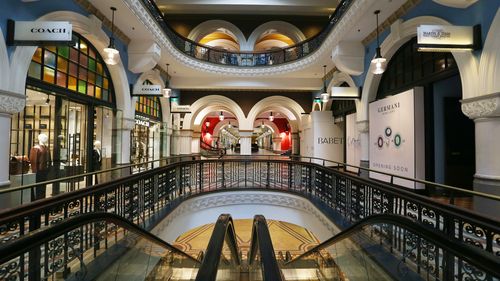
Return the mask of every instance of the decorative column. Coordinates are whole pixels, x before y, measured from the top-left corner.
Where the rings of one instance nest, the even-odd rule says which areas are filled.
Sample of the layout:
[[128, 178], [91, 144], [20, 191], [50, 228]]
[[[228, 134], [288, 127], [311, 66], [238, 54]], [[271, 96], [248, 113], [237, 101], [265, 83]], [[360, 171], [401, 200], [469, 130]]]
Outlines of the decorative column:
[[173, 133], [173, 132], [172, 128], [166, 128], [165, 131], [164, 148], [162, 157], [169, 157], [171, 154], [171, 140]]
[[[360, 135], [361, 153], [359, 166], [365, 168], [369, 168], [369, 121], [367, 120], [363, 120], [365, 121], [361, 121], [357, 122], [357, 128]], [[368, 177], [368, 172], [364, 170], [360, 170], [360, 176], [367, 177]]]
[[253, 132], [254, 131], [241, 131], [240, 129], [239, 133], [240, 137], [240, 155], [251, 155], [251, 139]]
[[[193, 131], [191, 130], [184, 130], [184, 129], [179, 131], [179, 154], [182, 155], [187, 155], [193, 153], [191, 152], [192, 146], [192, 141]], [[198, 145], [199, 147], [199, 142]]]
[[173, 114], [172, 115], [172, 129], [171, 150], [171, 154], [175, 156], [179, 155], [180, 153], [180, 143], [179, 145], [180, 139], [180, 115], [179, 113], [175, 113]]
[[118, 125], [116, 131], [117, 131], [116, 152], [117, 157], [116, 158], [116, 164], [130, 164], [131, 142], [130, 144], [131, 138], [131, 134], [130, 134], [133, 129], [135, 125], [135, 120], [123, 117], [121, 119], [121, 123], [118, 119]]
[[200, 153], [200, 144], [201, 132], [194, 132], [192, 133], [191, 148], [191, 153]]
[[0, 90], [0, 131], [3, 132], [0, 136], [0, 188], [4, 187], [8, 187], [10, 184], [9, 178], [10, 144], [11, 120], [11, 115], [19, 112], [23, 110], [25, 106], [25, 95], [8, 91]]
[[298, 132], [294, 132], [293, 134], [292, 132], [292, 154], [295, 155], [299, 155], [300, 153], [300, 137]]
[[281, 151], [281, 144], [282, 138], [280, 137], [274, 137], [272, 138], [273, 144], [273, 151]]
[[[475, 121], [475, 150], [476, 172], [474, 176], [474, 190], [479, 192], [500, 195], [500, 92], [488, 95], [462, 100], [462, 110], [466, 116]], [[495, 201], [474, 196], [474, 209], [479, 212], [497, 215], [500, 210], [500, 206]]]

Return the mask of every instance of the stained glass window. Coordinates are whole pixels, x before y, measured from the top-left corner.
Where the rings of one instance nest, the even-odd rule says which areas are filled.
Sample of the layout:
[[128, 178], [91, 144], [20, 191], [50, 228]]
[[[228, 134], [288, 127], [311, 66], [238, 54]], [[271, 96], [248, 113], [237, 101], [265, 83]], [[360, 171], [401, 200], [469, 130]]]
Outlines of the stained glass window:
[[[136, 106], [135, 104], [136, 113], [141, 113], [139, 114], [144, 115], [152, 119], [155, 119], [161, 121], [162, 116], [161, 115], [161, 108], [160, 101], [158, 97], [151, 96], [139, 96], [137, 99]], [[151, 85], [153, 84], [149, 80], [145, 80], [143, 84], [146, 85]]]
[[83, 95], [107, 102], [113, 103], [113, 88], [108, 69], [97, 51], [88, 41], [78, 34], [73, 32], [73, 41], [75, 44], [71, 46], [47, 46], [37, 48], [31, 62], [28, 72], [29, 77], [63, 88], [67, 89], [77, 94]]

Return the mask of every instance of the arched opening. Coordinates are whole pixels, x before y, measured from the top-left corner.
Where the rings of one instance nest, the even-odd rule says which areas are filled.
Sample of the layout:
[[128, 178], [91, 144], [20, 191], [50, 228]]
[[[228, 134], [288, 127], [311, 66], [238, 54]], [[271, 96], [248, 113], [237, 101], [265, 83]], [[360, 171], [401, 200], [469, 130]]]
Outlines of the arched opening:
[[[36, 48], [29, 64], [26, 81], [26, 105], [23, 111], [13, 116], [11, 126], [11, 156], [25, 158], [30, 157], [33, 163], [37, 163], [35, 158], [42, 155], [49, 160], [42, 164], [32, 165], [31, 172], [27, 169], [11, 171], [11, 179], [13, 186], [32, 183], [60, 177], [69, 176], [112, 167], [116, 159], [112, 148], [117, 138], [110, 133], [116, 125], [115, 119], [117, 111], [115, 93], [109, 70], [95, 47], [86, 38], [73, 31], [73, 46], [45, 46]], [[48, 185], [49, 192], [56, 194], [62, 191], [71, 191], [75, 185], [93, 179], [81, 177], [64, 184]], [[45, 197], [46, 192], [45, 187], [40, 187], [32, 200]]]
[[[415, 98], [415, 119], [410, 119], [409, 122], [415, 122], [415, 127], [422, 126], [425, 137], [421, 139], [424, 147], [420, 153], [425, 155], [425, 179], [444, 184], [466, 188], [471, 188], [475, 167], [474, 123], [462, 113], [460, 100], [462, 99], [462, 81], [456, 61], [451, 53], [431, 52], [417, 52], [416, 43], [416, 36], [400, 47], [389, 62], [386, 72], [382, 75], [377, 93], [377, 100], [386, 99], [399, 96], [416, 87], [421, 87], [423, 94], [422, 108], [417, 107], [418, 100]], [[378, 122], [370, 119], [370, 128], [373, 122]], [[375, 141], [370, 136], [370, 144]], [[417, 143], [420, 136], [415, 136]], [[423, 115], [420, 119], [417, 115]]]
[[197, 42], [214, 48], [232, 52], [238, 52], [240, 49], [240, 43], [237, 37], [230, 30], [223, 28], [219, 28], [216, 30], [206, 35]]
[[279, 32], [275, 29], [270, 29], [263, 32], [259, 37], [255, 43], [254, 47], [254, 51], [258, 52], [261, 51], [269, 51], [275, 49], [279, 49], [287, 47], [293, 45], [298, 42], [294, 42], [291, 38], [286, 35]]

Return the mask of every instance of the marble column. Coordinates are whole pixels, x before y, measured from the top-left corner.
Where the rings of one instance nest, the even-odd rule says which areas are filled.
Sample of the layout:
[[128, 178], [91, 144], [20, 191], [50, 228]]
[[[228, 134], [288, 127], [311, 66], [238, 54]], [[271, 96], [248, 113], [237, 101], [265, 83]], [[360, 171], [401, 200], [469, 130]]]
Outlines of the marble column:
[[253, 132], [254, 131], [239, 131], [240, 139], [240, 155], [251, 155], [251, 140]]
[[23, 110], [25, 106], [25, 95], [8, 91], [0, 90], [0, 131], [3, 132], [0, 136], [0, 187], [6, 187], [10, 186], [9, 175], [10, 147], [11, 115], [19, 112]]
[[[475, 150], [476, 172], [474, 176], [474, 190], [480, 192], [500, 196], [500, 93], [496, 93], [479, 97], [462, 100], [462, 109], [463, 113], [475, 122]], [[500, 210], [500, 206], [497, 201], [474, 196], [474, 209], [479, 212], [486, 213], [498, 216]]]
[[[192, 150], [192, 141], [193, 131], [191, 130], [184, 130], [184, 129], [179, 131], [179, 154], [182, 155], [188, 155], [192, 153], [191, 148]], [[199, 148], [199, 144], [198, 142], [198, 146]]]
[[298, 132], [294, 132], [296, 133], [292, 133], [292, 154], [295, 155], [299, 155], [300, 153], [300, 137]]
[[[359, 134], [360, 139], [361, 149], [360, 161], [359, 166], [365, 168], [369, 168], [369, 122], [368, 120], [364, 120], [362, 121], [358, 121], [357, 123], [357, 127]], [[359, 175], [364, 177], [368, 177], [368, 172], [365, 170], [360, 170]]]
[[191, 153], [200, 153], [200, 144], [201, 132], [194, 132], [192, 133], [191, 146]]
[[273, 151], [281, 151], [281, 144], [282, 138], [280, 137], [274, 137], [272, 138], [273, 144]]

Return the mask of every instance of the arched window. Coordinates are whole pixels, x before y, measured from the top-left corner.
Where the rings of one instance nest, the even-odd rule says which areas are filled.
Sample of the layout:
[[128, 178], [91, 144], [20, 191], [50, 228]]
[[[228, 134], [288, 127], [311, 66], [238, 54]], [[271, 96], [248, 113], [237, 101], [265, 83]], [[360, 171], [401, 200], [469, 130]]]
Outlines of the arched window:
[[44, 83], [68, 90], [73, 93], [93, 98], [107, 103], [112, 104], [114, 99], [114, 91], [109, 72], [101, 57], [97, 51], [87, 40], [77, 33], [73, 32], [73, 39], [74, 45], [70, 46], [50, 46], [38, 47], [33, 56], [28, 71], [28, 77], [38, 80]]
[[[135, 107], [136, 113], [138, 113], [145, 116], [158, 121], [161, 121], [162, 117], [161, 112], [161, 108], [160, 101], [158, 97], [140, 96], [139, 96], [136, 103]], [[153, 84], [150, 80], [145, 80], [143, 84], [144, 85], [151, 85]]]
[[458, 68], [452, 54], [448, 52], [417, 52], [417, 38], [415, 37], [402, 46], [389, 61], [387, 68], [382, 77], [379, 86], [377, 94], [377, 99], [381, 99], [389, 95], [393, 95], [404, 91], [415, 86], [442, 79], [458, 73]]

